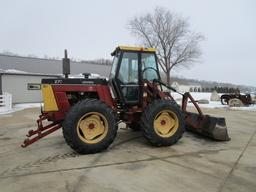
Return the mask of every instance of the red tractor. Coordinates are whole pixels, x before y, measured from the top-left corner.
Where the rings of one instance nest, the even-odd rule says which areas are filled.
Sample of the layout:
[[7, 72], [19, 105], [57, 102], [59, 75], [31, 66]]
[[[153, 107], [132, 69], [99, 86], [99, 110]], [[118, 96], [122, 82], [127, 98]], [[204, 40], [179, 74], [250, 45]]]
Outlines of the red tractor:
[[[77, 152], [82, 154], [86, 154], [99, 152], [107, 148], [113, 141], [116, 136], [119, 122], [125, 122], [131, 129], [142, 130], [144, 136], [153, 146], [169, 146], [177, 142], [182, 136], [186, 128], [187, 129], [217, 140], [227, 141], [229, 138], [224, 118], [211, 117], [203, 114], [199, 107], [189, 93], [183, 93], [182, 107], [178, 105], [169, 92], [164, 92], [163, 87], [175, 91], [172, 87], [170, 87], [161, 81], [156, 54], [156, 50], [153, 48], [130, 47], [118, 46], [111, 55], [115, 57], [114, 58], [109, 80], [101, 78], [91, 78], [87, 75], [83, 78], [68, 78], [68, 72], [64, 73], [66, 78], [50, 79], [42, 79], [42, 91], [44, 106], [42, 112], [37, 121], [39, 127], [35, 130], [30, 130], [27, 135], [29, 138], [25, 140], [22, 146], [25, 147], [53, 132], [62, 127], [64, 137], [68, 145]], [[198, 113], [187, 112], [186, 109], [188, 98], [196, 106]], [[64, 60], [63, 58], [64, 70], [69, 71], [67, 54]], [[42, 123], [46, 119], [49, 123]]]

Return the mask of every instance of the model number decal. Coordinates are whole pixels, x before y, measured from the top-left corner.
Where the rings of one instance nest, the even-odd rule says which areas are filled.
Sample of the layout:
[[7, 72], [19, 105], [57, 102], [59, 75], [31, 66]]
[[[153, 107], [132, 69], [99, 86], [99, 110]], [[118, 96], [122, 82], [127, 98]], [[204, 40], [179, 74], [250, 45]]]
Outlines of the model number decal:
[[82, 84], [94, 84], [94, 82], [92, 81], [82, 81]]

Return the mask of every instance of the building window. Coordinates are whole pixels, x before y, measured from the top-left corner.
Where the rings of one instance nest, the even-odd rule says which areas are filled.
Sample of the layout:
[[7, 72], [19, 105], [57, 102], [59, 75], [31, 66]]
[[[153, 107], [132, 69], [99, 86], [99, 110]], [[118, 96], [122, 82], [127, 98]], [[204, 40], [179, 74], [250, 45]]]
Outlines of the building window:
[[30, 90], [41, 90], [41, 84], [37, 83], [28, 83], [27, 85], [27, 89]]

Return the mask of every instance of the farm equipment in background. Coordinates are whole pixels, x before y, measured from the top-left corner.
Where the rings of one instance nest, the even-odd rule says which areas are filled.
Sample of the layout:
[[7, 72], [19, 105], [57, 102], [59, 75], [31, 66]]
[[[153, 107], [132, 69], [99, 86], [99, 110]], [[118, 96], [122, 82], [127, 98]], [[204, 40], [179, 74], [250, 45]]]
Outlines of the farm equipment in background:
[[245, 94], [236, 93], [232, 94], [225, 94], [221, 95], [220, 99], [222, 104], [224, 105], [228, 105], [232, 107], [236, 107], [247, 106], [255, 103], [252, 99], [250, 94]]
[[[188, 92], [183, 94], [182, 106], [178, 106], [169, 91], [177, 91], [161, 81], [155, 49], [151, 48], [132, 47], [118, 46], [111, 55], [114, 56], [111, 72], [108, 81], [104, 78], [90, 78], [89, 74], [82, 78], [67, 78], [70, 73], [69, 60], [66, 52], [63, 61], [63, 72], [66, 78], [50, 79], [42, 79], [42, 90], [44, 105], [42, 112], [37, 121], [39, 127], [35, 130], [30, 130], [22, 146], [25, 147], [53, 132], [61, 128], [67, 144], [73, 149], [79, 153], [84, 154], [95, 153], [106, 149], [113, 141], [117, 133], [118, 125], [120, 122], [124, 122], [132, 129], [141, 129], [145, 138], [154, 146], [169, 146], [177, 142], [182, 136], [186, 128], [187, 129], [211, 138], [215, 140], [226, 141], [230, 140], [227, 131], [226, 123], [224, 118], [218, 118], [203, 114], [197, 103]], [[187, 111], [187, 104], [190, 99], [199, 113], [192, 113]], [[163, 92], [163, 86], [170, 90], [167, 92]]]

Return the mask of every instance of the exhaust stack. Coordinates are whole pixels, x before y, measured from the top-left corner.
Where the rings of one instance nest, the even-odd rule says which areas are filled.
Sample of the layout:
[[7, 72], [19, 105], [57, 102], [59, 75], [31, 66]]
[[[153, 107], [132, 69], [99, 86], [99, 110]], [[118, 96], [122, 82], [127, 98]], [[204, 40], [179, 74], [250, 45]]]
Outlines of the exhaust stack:
[[68, 79], [68, 75], [70, 74], [70, 59], [68, 57], [67, 51], [65, 48], [64, 53], [64, 58], [62, 60], [63, 73], [66, 79], [67, 77]]

